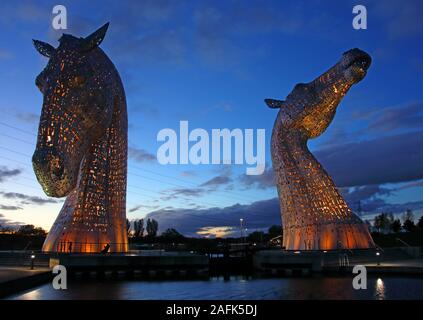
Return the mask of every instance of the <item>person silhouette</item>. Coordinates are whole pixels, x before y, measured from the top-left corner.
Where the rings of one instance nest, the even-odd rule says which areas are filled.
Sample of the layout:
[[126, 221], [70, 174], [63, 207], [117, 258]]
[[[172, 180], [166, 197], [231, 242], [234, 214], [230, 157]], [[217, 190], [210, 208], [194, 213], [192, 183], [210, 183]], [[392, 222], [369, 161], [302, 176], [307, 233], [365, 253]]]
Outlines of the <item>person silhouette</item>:
[[106, 254], [109, 250], [110, 249], [110, 245], [108, 242], [101, 251], [102, 254]]

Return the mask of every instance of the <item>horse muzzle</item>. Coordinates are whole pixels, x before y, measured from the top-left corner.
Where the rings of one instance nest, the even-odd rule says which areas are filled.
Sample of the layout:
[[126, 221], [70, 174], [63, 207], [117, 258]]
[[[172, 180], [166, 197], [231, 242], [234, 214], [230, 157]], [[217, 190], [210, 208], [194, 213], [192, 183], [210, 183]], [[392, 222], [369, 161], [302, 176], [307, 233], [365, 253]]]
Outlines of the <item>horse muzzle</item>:
[[35, 174], [46, 195], [53, 197], [61, 197], [65, 196], [75, 187], [76, 181], [72, 172], [68, 170], [68, 166], [63, 156], [61, 156], [52, 152], [47, 152], [37, 149], [32, 157], [32, 161]]

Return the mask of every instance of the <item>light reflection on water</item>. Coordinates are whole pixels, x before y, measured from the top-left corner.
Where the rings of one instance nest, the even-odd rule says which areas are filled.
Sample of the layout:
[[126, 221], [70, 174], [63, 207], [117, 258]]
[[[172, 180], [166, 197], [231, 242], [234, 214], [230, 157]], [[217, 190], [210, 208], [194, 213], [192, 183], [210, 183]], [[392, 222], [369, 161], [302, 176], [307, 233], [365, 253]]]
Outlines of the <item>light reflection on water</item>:
[[381, 278], [377, 278], [375, 288], [376, 298], [380, 300], [384, 300], [385, 298], [385, 286], [383, 281]]
[[352, 285], [352, 277], [327, 277], [319, 276], [300, 278], [267, 278], [263, 279], [237, 276], [228, 278], [214, 277], [207, 280], [151, 281], [106, 280], [101, 282], [93, 280], [80, 280], [69, 282], [67, 290], [54, 290], [51, 284], [47, 284], [22, 294], [10, 298], [15, 299], [160, 299], [220, 299], [224, 300], [239, 299], [250, 299], [255, 300], [272, 299], [423, 299], [423, 278], [403, 277], [386, 277], [380, 278], [368, 277], [368, 290], [353, 290]]

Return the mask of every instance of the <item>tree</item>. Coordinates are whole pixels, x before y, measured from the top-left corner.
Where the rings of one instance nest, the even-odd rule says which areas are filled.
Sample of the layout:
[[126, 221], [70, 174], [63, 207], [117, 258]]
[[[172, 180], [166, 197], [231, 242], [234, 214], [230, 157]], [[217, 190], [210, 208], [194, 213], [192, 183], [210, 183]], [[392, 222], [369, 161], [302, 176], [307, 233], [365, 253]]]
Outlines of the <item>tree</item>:
[[394, 233], [396, 233], [400, 232], [401, 228], [401, 223], [399, 219], [396, 219], [391, 223], [390, 228]]
[[282, 235], [282, 227], [278, 225], [273, 225], [268, 229], [268, 233], [271, 239], [272, 238]]
[[403, 229], [409, 232], [415, 231], [416, 227], [415, 223], [414, 222], [414, 215], [412, 211], [413, 210], [407, 209], [404, 215], [403, 216]]
[[137, 237], [142, 237], [144, 234], [144, 219], [139, 219], [134, 221], [134, 236]]
[[170, 239], [174, 240], [179, 239], [181, 239], [185, 237], [177, 231], [177, 230], [173, 228], [169, 228], [160, 235], [164, 238]]
[[262, 243], [265, 238], [265, 233], [261, 231], [255, 231], [251, 233], [250, 233], [247, 238], [249, 242]]
[[412, 210], [411, 209], [407, 209], [403, 216], [403, 223], [407, 220], [413, 221], [414, 223], [414, 215]]
[[384, 212], [386, 213], [382, 213], [374, 218], [374, 226], [378, 231], [379, 232], [385, 232], [383, 233], [389, 232], [391, 224], [393, 223], [394, 219], [394, 217], [392, 213], [388, 213]]
[[130, 219], [126, 219], [126, 224], [127, 234], [129, 237], [131, 229], [131, 224], [129, 220]]
[[146, 230], [149, 237], [155, 237], [157, 235], [158, 227], [158, 222], [156, 220], [152, 219], [149, 218], [147, 221]]
[[47, 232], [40, 227], [36, 227], [33, 225], [22, 225], [24, 226], [20, 226], [17, 232], [17, 234], [23, 235], [40, 236], [45, 236]]
[[404, 221], [403, 225], [403, 229], [409, 232], [411, 232], [415, 231], [416, 227], [415, 223], [413, 222], [415, 221], [407, 220], [405, 221]]
[[417, 225], [422, 231], [423, 229], [423, 217], [422, 215], [418, 221]]

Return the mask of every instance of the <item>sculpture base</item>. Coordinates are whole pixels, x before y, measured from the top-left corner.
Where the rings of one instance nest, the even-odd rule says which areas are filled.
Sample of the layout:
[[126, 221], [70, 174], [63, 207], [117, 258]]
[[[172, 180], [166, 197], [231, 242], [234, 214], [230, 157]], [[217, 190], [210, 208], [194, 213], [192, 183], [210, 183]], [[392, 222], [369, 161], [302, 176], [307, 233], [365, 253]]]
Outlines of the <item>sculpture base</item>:
[[331, 223], [327, 224], [322, 224], [299, 227], [283, 228], [283, 247], [287, 250], [329, 250], [352, 249], [363, 249], [374, 248], [375, 245], [365, 224], [361, 223], [350, 224], [346, 223]]

